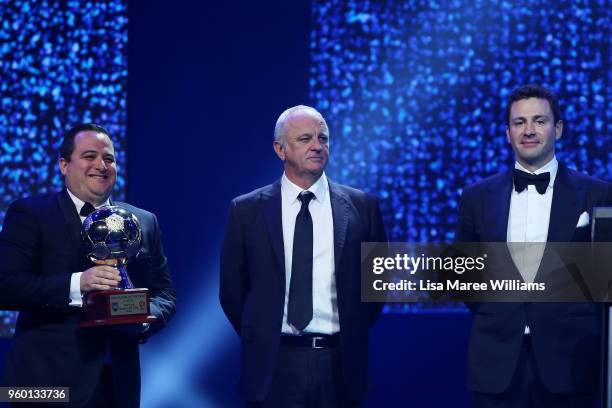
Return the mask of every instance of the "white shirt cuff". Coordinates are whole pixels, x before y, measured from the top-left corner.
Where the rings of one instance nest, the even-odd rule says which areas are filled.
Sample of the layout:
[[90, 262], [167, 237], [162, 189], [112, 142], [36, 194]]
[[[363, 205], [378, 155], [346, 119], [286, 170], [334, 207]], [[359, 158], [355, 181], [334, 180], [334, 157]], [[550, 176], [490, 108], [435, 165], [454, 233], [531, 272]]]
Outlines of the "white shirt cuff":
[[69, 292], [70, 300], [69, 306], [82, 307], [83, 305], [82, 298], [82, 294], [80, 288], [80, 279], [83, 272], [72, 273], [70, 284], [70, 294]]

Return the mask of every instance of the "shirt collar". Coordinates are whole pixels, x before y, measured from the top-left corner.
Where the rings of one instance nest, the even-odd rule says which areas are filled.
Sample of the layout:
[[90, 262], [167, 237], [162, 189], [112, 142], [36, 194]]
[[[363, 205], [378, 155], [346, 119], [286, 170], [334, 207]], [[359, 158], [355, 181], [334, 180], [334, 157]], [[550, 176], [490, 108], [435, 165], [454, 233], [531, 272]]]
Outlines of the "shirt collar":
[[313, 193], [314, 197], [313, 199], [322, 203], [328, 191], [328, 181], [324, 172], [319, 178], [311, 187], [305, 190], [295, 184], [283, 173], [281, 180], [281, 188], [284, 195], [290, 204], [291, 204], [298, 200], [298, 196], [304, 191], [309, 191]]
[[533, 172], [526, 169], [517, 161], [515, 163], [515, 169], [516, 169], [532, 174], [539, 174], [549, 172], [550, 176], [549, 187], [553, 187], [557, 172], [558, 168], [558, 162], [555, 155], [547, 164], [546, 164]]
[[[76, 208], [78, 214], [79, 213], [80, 215], [80, 212], [85, 203], [85, 202], [80, 199], [69, 190], [71, 189], [66, 188], [67, 191]], [[107, 206], [110, 205], [110, 198], [107, 198], [105, 202], [101, 205], [97, 207], [94, 207], [97, 209], [103, 206]]]

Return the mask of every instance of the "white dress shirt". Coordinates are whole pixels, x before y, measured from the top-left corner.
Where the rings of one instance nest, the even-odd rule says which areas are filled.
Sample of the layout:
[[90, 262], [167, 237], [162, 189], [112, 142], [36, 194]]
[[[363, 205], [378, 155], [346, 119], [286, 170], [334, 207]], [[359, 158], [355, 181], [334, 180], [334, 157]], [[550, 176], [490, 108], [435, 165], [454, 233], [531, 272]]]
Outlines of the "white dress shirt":
[[[538, 174], [550, 172], [550, 179], [549, 184], [544, 194], [540, 194], [532, 184], [528, 185], [526, 189], [519, 193], [513, 188], [511, 195], [507, 232], [507, 240], [512, 258], [525, 282], [533, 282], [540, 265], [545, 245], [528, 245], [535, 242], [544, 244], [547, 240], [550, 218], [550, 214], [554, 190], [553, 187], [558, 168], [558, 160], [554, 157], [547, 164], [533, 172], [527, 170], [516, 161], [515, 165], [516, 169], [532, 174]], [[530, 334], [530, 329], [526, 325], [525, 334]]]
[[304, 190], [290, 181], [284, 173], [281, 182], [283, 243], [284, 247], [285, 271], [286, 281], [282, 333], [294, 335], [301, 334], [299, 330], [288, 323], [287, 318], [293, 249], [293, 239], [296, 219], [301, 207], [301, 202], [297, 196], [304, 191], [311, 191], [315, 196], [310, 202], [308, 207], [313, 223], [313, 318], [302, 332], [310, 333], [333, 334], [340, 330], [337, 303], [337, 298], [334, 261], [334, 253], [333, 222], [328, 180], [324, 173], [309, 189]]
[[[82, 299], [82, 294], [80, 288], [80, 279], [83, 272], [77, 272], [72, 274], [70, 284], [70, 290], [69, 294], [70, 298], [69, 306], [82, 307], [83, 304]], [[80, 213], [81, 210], [85, 203], [85, 202], [80, 199], [76, 196], [67, 188], [67, 191], [69, 196], [73, 202], [76, 208], [77, 213], [81, 214]], [[101, 206], [95, 207], [96, 209], [105, 206], [110, 205], [110, 201], [108, 198]], [[86, 217], [79, 215], [82, 223]]]

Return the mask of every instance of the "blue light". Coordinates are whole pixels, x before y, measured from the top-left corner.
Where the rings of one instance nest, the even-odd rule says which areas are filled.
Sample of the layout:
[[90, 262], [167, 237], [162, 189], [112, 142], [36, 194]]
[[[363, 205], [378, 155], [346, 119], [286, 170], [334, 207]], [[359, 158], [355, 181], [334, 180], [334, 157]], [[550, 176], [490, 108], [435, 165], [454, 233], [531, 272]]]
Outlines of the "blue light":
[[[609, 107], [612, 89], [605, 57], [610, 53], [611, 20], [605, 1], [585, 4], [555, 3], [539, 0], [530, 3], [531, 11], [517, 8], [509, 1], [478, 2], [455, 0], [434, 3], [422, 1], [390, 2], [315, 0], [313, 6], [314, 31], [311, 44], [312, 65], [311, 70], [311, 97], [326, 118], [335, 147], [328, 172], [333, 179], [379, 195], [391, 239], [398, 241], [432, 241], [453, 239], [456, 219], [456, 201], [463, 186], [505, 169], [512, 160], [512, 153], [505, 139], [504, 103], [510, 91], [525, 83], [538, 82], [557, 91], [569, 133], [558, 142], [558, 158], [586, 173], [609, 180], [612, 176], [608, 146], [612, 145], [612, 124]], [[365, 166], [356, 166], [355, 158], [365, 159]], [[341, 132], [346, 122], [351, 124], [351, 132]], [[388, 176], [394, 183], [381, 183]]]
[[[125, 151], [127, 114], [126, 106], [127, 58], [127, 2], [123, 0], [110, 0], [106, 2], [49, 2], [0, 0], [2, 11], [0, 61], [1, 95], [0, 138], [0, 226], [10, 203], [17, 199], [47, 191], [60, 190], [63, 181], [57, 174], [58, 147], [62, 136], [68, 128], [87, 119], [104, 125], [117, 124], [111, 131], [117, 151]], [[14, 323], [16, 313], [0, 312], [0, 336], [7, 334], [2, 322]], [[122, 200], [126, 191], [124, 175], [119, 174], [114, 198]], [[106, 91], [102, 101], [87, 96], [98, 86], [103, 86]], [[81, 26], [75, 26], [75, 17], [88, 23]], [[104, 43], [116, 44], [110, 49], [100, 50]], [[101, 74], [110, 76], [112, 81], [101, 81]], [[96, 36], [96, 43], [87, 40], [94, 31]]]

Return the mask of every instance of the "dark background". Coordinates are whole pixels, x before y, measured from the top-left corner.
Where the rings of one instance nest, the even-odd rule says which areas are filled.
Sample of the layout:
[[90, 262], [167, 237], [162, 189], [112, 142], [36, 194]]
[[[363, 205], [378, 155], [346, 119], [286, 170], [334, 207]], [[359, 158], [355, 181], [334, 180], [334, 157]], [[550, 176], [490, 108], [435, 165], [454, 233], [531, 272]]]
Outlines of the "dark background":
[[[282, 174], [281, 164], [272, 150], [273, 127], [278, 116], [285, 108], [298, 104], [313, 104], [309, 97], [310, 0], [230, 3], [209, 2], [198, 5], [179, 3], [172, 7], [146, 2], [130, 2], [129, 7], [128, 200], [156, 212], [163, 228], [164, 242], [178, 293], [177, 316], [168, 328], [143, 348], [143, 406], [240, 406], [236, 394], [239, 347], [238, 337], [221, 314], [217, 299], [218, 277], [218, 258], [229, 202], [233, 197], [272, 182]], [[385, 315], [374, 329], [371, 349], [373, 388], [369, 406], [461, 406], [467, 399], [465, 369], [469, 317], [463, 313], [433, 315]]]

